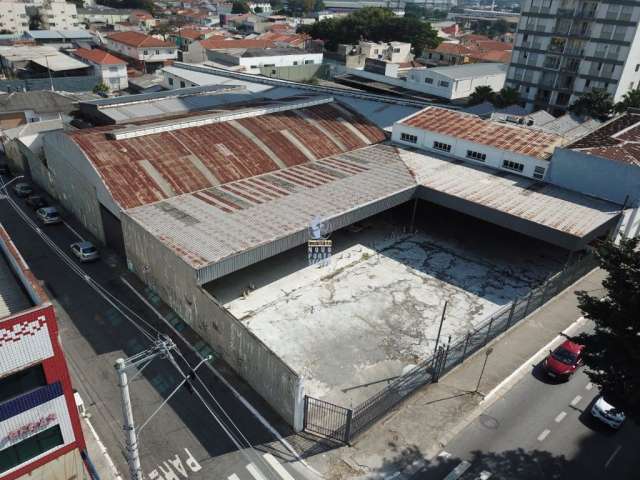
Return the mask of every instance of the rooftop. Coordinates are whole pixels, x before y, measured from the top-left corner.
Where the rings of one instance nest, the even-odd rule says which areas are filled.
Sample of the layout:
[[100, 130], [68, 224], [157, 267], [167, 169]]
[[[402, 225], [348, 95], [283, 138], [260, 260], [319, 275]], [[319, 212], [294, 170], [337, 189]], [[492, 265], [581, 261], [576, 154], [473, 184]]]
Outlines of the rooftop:
[[32, 62], [48, 70], [56, 72], [90, 68], [87, 64], [63, 54], [58, 54], [58, 55], [35, 58], [31, 59]]
[[556, 146], [560, 146], [564, 140], [561, 136], [546, 132], [482, 119], [477, 116], [436, 107], [429, 107], [400, 121], [401, 124], [450, 136], [508, 151], [541, 159], [548, 159]]
[[105, 65], [113, 65], [126, 64], [125, 61], [103, 50], [99, 49], [90, 49], [79, 48], [74, 51], [75, 55], [96, 64]]
[[498, 63], [475, 63], [471, 64], [435, 67], [426, 70], [427, 73], [431, 72], [448, 77], [452, 79], [461, 79], [472, 78], [490, 75], [497, 75], [506, 74], [508, 66], [506, 64]]
[[594, 155], [629, 164], [631, 165], [640, 166], [640, 114], [636, 113], [627, 113], [610, 121], [598, 129], [579, 139], [565, 148], [577, 150], [590, 155]]
[[39, 113], [61, 113], [68, 114], [74, 110], [77, 102], [76, 98], [69, 94], [63, 94], [59, 92], [55, 92], [44, 90], [42, 91], [14, 92], [7, 94], [0, 94], [0, 111], [4, 112], [13, 111], [17, 111], [32, 110]]
[[209, 50], [226, 49], [236, 49], [259, 48], [265, 48], [274, 47], [274, 43], [269, 40], [249, 39], [251, 40], [243, 39], [237, 40], [233, 39], [207, 38], [209, 39], [199, 41], [202, 47]]
[[138, 48], [143, 47], [176, 47], [173, 43], [162, 40], [139, 32], [131, 31], [126, 31], [122, 32], [118, 32], [108, 35], [108, 38], [113, 41]]

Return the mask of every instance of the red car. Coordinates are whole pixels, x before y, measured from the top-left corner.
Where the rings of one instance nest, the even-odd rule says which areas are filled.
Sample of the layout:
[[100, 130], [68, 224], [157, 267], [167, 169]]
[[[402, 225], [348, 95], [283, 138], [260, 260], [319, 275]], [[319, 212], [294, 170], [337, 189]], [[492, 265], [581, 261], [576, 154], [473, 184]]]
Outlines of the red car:
[[543, 367], [547, 375], [552, 378], [562, 380], [568, 380], [571, 376], [582, 364], [582, 351], [584, 346], [576, 343], [570, 340], [566, 340], [561, 345], [551, 352], [549, 356], [543, 361]]

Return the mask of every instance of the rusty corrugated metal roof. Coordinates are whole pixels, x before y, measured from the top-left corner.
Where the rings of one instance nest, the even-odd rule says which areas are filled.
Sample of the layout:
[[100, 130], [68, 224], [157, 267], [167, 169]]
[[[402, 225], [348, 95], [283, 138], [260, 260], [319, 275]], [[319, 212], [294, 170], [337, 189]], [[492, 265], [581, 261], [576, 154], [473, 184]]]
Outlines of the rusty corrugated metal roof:
[[360, 116], [335, 103], [328, 104], [247, 118], [118, 140], [108, 139], [108, 133], [118, 131], [121, 127], [98, 128], [67, 133], [80, 148], [97, 171], [116, 202], [124, 210], [174, 196], [249, 177], [337, 154], [385, 140], [384, 132]]
[[552, 154], [555, 147], [563, 144], [563, 138], [558, 135], [522, 127], [509, 125], [489, 120], [485, 120], [473, 115], [435, 107], [429, 107], [402, 121], [401, 124], [450, 136], [520, 154], [541, 159], [546, 159]]

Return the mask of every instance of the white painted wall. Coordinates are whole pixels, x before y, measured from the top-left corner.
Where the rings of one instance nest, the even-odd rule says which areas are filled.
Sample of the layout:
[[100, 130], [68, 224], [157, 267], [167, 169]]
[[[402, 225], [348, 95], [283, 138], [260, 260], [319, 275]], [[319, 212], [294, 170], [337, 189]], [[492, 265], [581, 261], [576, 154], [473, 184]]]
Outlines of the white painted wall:
[[158, 62], [168, 60], [173, 60], [177, 59], [177, 47], [160, 47], [156, 48], [152, 47], [138, 48], [114, 41], [113, 39], [107, 38], [107, 48], [113, 51], [134, 59], [151, 62]]
[[449, 99], [454, 99], [465, 98], [471, 95], [477, 86], [490, 86], [494, 91], [498, 91], [503, 88], [506, 78], [506, 72], [496, 74], [462, 78], [457, 78], [439, 73], [431, 69], [412, 69], [407, 76], [406, 86], [410, 89]]
[[0, 2], [0, 30], [9, 30], [15, 33], [23, 33], [29, 29], [29, 19], [26, 13], [25, 3], [9, 2]]
[[287, 55], [281, 55], [246, 58], [239, 58], [239, 65], [245, 66], [245, 72], [259, 74], [260, 72], [260, 67], [267, 66], [281, 67], [310, 64], [321, 64], [323, 59], [323, 53], [299, 53], [301, 54]]

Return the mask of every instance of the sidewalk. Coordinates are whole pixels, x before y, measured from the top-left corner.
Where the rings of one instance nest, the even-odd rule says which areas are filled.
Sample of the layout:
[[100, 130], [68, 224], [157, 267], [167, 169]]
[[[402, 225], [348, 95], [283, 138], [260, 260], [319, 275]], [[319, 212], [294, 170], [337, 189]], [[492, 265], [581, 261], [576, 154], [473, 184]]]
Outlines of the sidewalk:
[[479, 391], [487, 393], [499, 386], [499, 390], [481, 404], [482, 396], [471, 393], [475, 389], [485, 356], [483, 349], [441, 379], [439, 383], [425, 386], [397, 407], [356, 440], [354, 444], [320, 454], [308, 459], [309, 463], [329, 480], [361, 478], [372, 479], [392, 478], [398, 480], [408, 477], [400, 473], [413, 471], [438, 454], [449, 441], [493, 402], [500, 398], [520, 377], [530, 373], [528, 368], [503, 383], [519, 367], [581, 316], [574, 291], [585, 290], [597, 295], [606, 274], [602, 270], [596, 269], [571, 286], [510, 330], [489, 343], [494, 349], [488, 360]]

